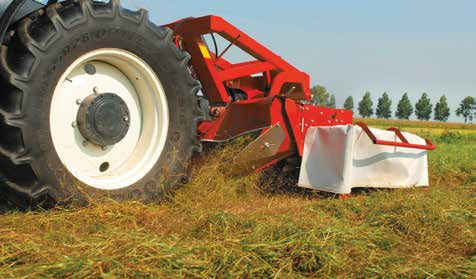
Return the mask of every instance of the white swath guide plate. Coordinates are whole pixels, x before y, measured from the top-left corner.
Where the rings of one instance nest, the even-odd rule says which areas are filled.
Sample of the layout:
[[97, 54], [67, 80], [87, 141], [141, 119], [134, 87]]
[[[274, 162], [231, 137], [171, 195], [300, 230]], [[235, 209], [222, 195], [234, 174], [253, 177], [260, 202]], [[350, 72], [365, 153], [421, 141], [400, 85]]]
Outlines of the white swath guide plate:
[[[349, 194], [352, 188], [358, 187], [391, 188], [403, 188], [429, 185], [428, 172], [427, 151], [418, 149], [377, 145], [373, 143], [360, 127], [351, 125], [328, 127], [312, 127], [307, 132], [299, 182], [300, 187], [308, 188], [341, 194]], [[394, 132], [371, 128], [372, 132], [381, 140], [399, 141]], [[409, 133], [402, 133], [412, 143], [426, 145], [425, 139]]]

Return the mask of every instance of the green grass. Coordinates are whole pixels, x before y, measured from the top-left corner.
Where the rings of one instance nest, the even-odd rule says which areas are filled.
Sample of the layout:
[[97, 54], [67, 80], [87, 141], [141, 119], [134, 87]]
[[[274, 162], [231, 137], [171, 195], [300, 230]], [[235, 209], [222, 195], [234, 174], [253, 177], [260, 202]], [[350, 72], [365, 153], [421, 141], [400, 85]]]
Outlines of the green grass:
[[396, 127], [417, 128], [445, 129], [466, 130], [471, 130], [476, 131], [476, 124], [452, 123], [443, 122], [425, 121], [420, 121], [398, 120], [386, 120], [375, 118], [362, 118], [360, 119], [358, 118], [354, 121], [362, 121], [372, 126], [379, 126], [383, 125], [387, 127], [390, 126]]
[[114, 278], [118, 277], [205, 278], [250, 278], [254, 277], [277, 278], [355, 277], [418, 278], [473, 278], [476, 273], [476, 242], [475, 155], [476, 139], [470, 135], [449, 134], [445, 136], [428, 133], [438, 145], [438, 149], [429, 156], [432, 186], [428, 188], [368, 191], [342, 201], [332, 196], [325, 196], [302, 191], [294, 192], [277, 184], [284, 179], [270, 171], [239, 178], [228, 177], [221, 172], [228, 166], [223, 160], [234, 155], [243, 143], [241, 139], [228, 146], [213, 149], [203, 158], [199, 159], [193, 180], [177, 191], [173, 200], [159, 205], [108, 202], [77, 209], [57, 209], [46, 212], [11, 212], [0, 216], [0, 278], [25, 277]]

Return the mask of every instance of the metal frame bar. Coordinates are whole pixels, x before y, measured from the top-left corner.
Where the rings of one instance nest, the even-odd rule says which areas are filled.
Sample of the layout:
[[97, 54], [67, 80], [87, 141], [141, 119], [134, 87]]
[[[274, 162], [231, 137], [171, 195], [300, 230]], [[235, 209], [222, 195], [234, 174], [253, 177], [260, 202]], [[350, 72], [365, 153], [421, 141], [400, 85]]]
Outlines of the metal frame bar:
[[435, 146], [430, 140], [425, 138], [426, 145], [417, 144], [413, 144], [408, 141], [399, 129], [395, 128], [390, 128], [386, 130], [393, 131], [396, 135], [402, 142], [393, 141], [379, 140], [375, 135], [365, 123], [361, 122], [358, 122], [354, 124], [361, 127], [363, 131], [367, 134], [374, 144], [381, 145], [409, 148], [427, 150], [435, 150]]
[[[174, 31], [174, 35], [182, 38], [182, 47], [191, 54], [194, 68], [211, 103], [231, 103], [230, 98], [226, 89], [226, 85], [233, 87], [240, 87], [240, 79], [249, 78], [253, 75], [261, 73], [271, 79], [261, 88], [255, 88], [262, 91], [265, 97], [282, 95], [286, 83], [299, 84], [300, 94], [294, 94], [290, 97], [301, 100], [311, 100], [310, 83], [309, 75], [299, 70], [246, 34], [222, 18], [215, 16], [206, 16], [198, 18], [188, 18], [166, 25]], [[236, 46], [257, 60], [241, 63], [231, 64], [222, 57], [213, 53], [207, 48], [202, 35], [217, 33], [230, 42], [230, 46]]]

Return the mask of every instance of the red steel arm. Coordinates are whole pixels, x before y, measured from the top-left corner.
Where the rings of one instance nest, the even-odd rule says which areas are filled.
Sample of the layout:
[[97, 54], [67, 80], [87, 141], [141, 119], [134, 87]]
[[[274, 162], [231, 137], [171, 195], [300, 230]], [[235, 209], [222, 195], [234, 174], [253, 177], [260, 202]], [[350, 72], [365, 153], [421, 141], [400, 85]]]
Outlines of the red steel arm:
[[430, 150], [435, 150], [435, 146], [429, 139], [425, 139], [427, 145], [415, 144], [409, 143], [408, 141], [401, 132], [401, 131], [396, 128], [390, 128], [387, 130], [395, 132], [396, 136], [401, 140], [401, 142], [393, 141], [379, 140], [375, 135], [365, 123], [361, 122], [358, 122], [354, 124], [361, 127], [363, 131], [367, 134], [374, 144], [401, 147], [417, 149]]
[[[266, 78], [267, 83], [261, 88], [251, 88], [262, 91], [264, 96], [275, 96], [290, 93], [287, 97], [299, 100], [311, 100], [310, 83], [309, 75], [299, 70], [255, 40], [219, 16], [206, 16], [197, 18], [188, 18], [166, 25], [173, 30], [175, 36], [182, 38], [182, 47], [191, 54], [193, 67], [202, 83], [204, 91], [211, 103], [229, 103], [230, 99], [225, 86], [233, 88], [237, 87], [246, 90], [250, 88], [241, 87], [241, 80], [248, 81], [253, 75], [262, 73]], [[239, 48], [257, 60], [236, 64], [232, 64], [223, 59], [220, 54], [211, 54], [207, 47], [201, 35], [216, 33], [232, 43], [224, 52], [233, 45]]]

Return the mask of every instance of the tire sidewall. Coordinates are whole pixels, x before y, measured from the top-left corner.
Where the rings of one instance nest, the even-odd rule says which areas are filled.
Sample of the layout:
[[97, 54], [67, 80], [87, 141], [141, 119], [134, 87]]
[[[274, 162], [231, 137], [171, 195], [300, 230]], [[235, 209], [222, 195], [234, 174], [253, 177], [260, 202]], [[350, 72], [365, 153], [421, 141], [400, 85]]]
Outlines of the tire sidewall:
[[[40, 181], [51, 187], [50, 194], [55, 201], [66, 201], [70, 199], [81, 202], [87, 200], [89, 195], [106, 194], [115, 199], [133, 199], [146, 201], [155, 199], [156, 195], [162, 195], [165, 189], [174, 184], [182, 176], [181, 171], [185, 175], [185, 164], [189, 159], [189, 146], [193, 144], [190, 133], [194, 130], [193, 123], [193, 116], [189, 109], [193, 106], [193, 99], [190, 94], [189, 75], [185, 67], [181, 66], [170, 42], [159, 37], [157, 32], [143, 25], [131, 24], [131, 21], [118, 17], [114, 19], [97, 19], [61, 32], [61, 36], [36, 62], [35, 73], [29, 85], [32, 90], [29, 94], [28, 103], [23, 103], [27, 126], [23, 129], [25, 146], [30, 147], [33, 158], [32, 167]], [[158, 161], [154, 167], [147, 175], [134, 185], [119, 190], [103, 191], [85, 185], [71, 175], [62, 163], [54, 147], [50, 130], [50, 107], [53, 94], [60, 78], [73, 62], [86, 53], [103, 48], [114, 48], [128, 51], [139, 57], [150, 66], [157, 75], [163, 86], [169, 107], [169, 128], [165, 147]]]

